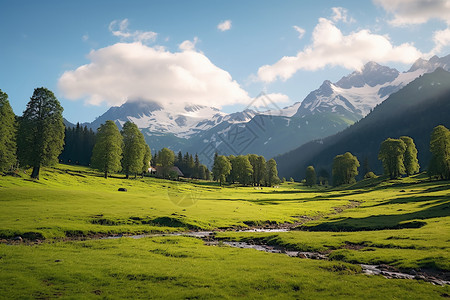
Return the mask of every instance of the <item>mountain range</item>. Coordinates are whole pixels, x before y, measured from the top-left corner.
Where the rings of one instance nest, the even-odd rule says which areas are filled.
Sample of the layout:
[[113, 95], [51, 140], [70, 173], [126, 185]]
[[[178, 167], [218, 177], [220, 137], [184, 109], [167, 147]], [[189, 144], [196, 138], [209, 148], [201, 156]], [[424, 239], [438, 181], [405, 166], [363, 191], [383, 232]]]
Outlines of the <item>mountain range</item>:
[[[418, 59], [406, 73], [372, 62], [367, 63], [360, 71], [355, 71], [334, 83], [327, 80], [317, 89], [313, 91], [302, 101], [281, 109], [263, 93], [253, 101], [260, 101], [259, 105], [250, 104], [244, 111], [228, 114], [216, 108], [188, 103], [183, 105], [136, 99], [129, 100], [119, 107], [112, 107], [93, 122], [83, 124], [95, 130], [107, 120], [113, 120], [120, 127], [127, 121], [132, 121], [140, 128], [153, 151], [166, 147], [176, 151], [199, 153], [200, 158], [205, 164], [210, 165], [215, 151], [227, 155], [231, 154], [236, 155], [250, 153], [257, 153], [268, 158], [287, 152], [313, 140], [321, 139], [339, 132], [368, 115], [374, 108], [415, 79], [440, 67], [450, 71], [450, 55], [442, 58], [435, 56], [428, 60]], [[265, 109], [260, 109], [263, 102]]]

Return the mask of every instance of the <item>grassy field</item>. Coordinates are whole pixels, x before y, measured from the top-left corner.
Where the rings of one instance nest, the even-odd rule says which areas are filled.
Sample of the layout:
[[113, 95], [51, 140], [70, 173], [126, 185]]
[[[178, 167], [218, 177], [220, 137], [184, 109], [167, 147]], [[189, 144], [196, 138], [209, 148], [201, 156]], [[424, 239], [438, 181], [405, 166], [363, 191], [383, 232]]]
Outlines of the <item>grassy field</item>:
[[[51, 169], [44, 169], [40, 181], [32, 181], [23, 173], [18, 177], [0, 176], [0, 237], [4, 239], [0, 246], [0, 298], [175, 298], [184, 299], [225, 298], [280, 298], [305, 299], [350, 298], [373, 299], [437, 299], [450, 296], [450, 286], [437, 286], [419, 280], [390, 279], [362, 274], [358, 263], [387, 264], [402, 269], [414, 269], [445, 273], [450, 271], [450, 182], [429, 182], [422, 176], [393, 181], [378, 179], [366, 180], [344, 189], [309, 189], [297, 183], [284, 183], [277, 188], [229, 187], [221, 188], [209, 182], [181, 183], [150, 178], [126, 180], [122, 178], [103, 179], [100, 174], [83, 167], [60, 165]], [[110, 240], [89, 239], [104, 235], [227, 229], [215, 234], [220, 239], [249, 241], [283, 246], [292, 249], [327, 253], [332, 261], [307, 260], [248, 249], [204, 245], [202, 240], [185, 236], [151, 237], [139, 239], [125, 238]], [[253, 226], [275, 226], [286, 223], [301, 230], [274, 233], [236, 232], [231, 229]], [[11, 241], [16, 236], [22, 236], [25, 242]], [[119, 187], [126, 187], [128, 192], [117, 192]], [[38, 238], [42, 243], [31, 242]], [[89, 237], [79, 241], [80, 236]]]

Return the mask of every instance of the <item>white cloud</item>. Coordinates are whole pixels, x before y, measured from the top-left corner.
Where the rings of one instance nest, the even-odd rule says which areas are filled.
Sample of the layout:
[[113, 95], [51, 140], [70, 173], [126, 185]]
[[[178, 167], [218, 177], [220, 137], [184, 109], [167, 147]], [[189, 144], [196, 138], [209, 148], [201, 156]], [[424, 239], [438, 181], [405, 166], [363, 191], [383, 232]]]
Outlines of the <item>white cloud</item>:
[[273, 65], [266, 65], [259, 68], [258, 73], [259, 80], [266, 82], [271, 82], [279, 79], [286, 80], [293, 76], [298, 70], [315, 70], [323, 68], [326, 66], [340, 66], [350, 69], [361, 69], [366, 62], [371, 61], [375, 61], [381, 63], [392, 62], [409, 63], [413, 62], [423, 54], [411, 44], [405, 43], [398, 46], [392, 45], [389, 37], [372, 33], [368, 30], [362, 30], [345, 35], [338, 29], [332, 21], [321, 17], [312, 34], [312, 44], [308, 45], [304, 50], [299, 52], [296, 56], [285, 56]]
[[383, 7], [388, 12], [392, 14], [394, 18], [389, 22], [395, 26], [401, 26], [411, 24], [422, 24], [431, 19], [440, 19], [450, 24], [450, 0], [372, 0], [377, 4]]
[[186, 40], [182, 42], [179, 46], [179, 49], [183, 51], [193, 51], [195, 50], [196, 44], [198, 41], [198, 37], [194, 37], [194, 40], [192, 41]]
[[221, 31], [223, 32], [231, 29], [232, 25], [232, 21], [230, 20], [226, 20], [222, 22], [217, 25], [217, 28]]
[[157, 33], [150, 31], [141, 31], [139, 30], [132, 32], [128, 29], [128, 19], [124, 19], [122, 20], [116, 20], [112, 21], [109, 25], [109, 29], [111, 33], [115, 36], [119, 37], [123, 41], [146, 42], [148, 41], [151, 42], [155, 40], [157, 36]]
[[433, 40], [435, 44], [435, 46], [432, 50], [430, 55], [438, 53], [446, 46], [450, 45], [450, 27], [446, 29], [434, 32], [433, 36]]
[[296, 30], [298, 33], [298, 38], [301, 39], [303, 38], [301, 37], [303, 37], [305, 33], [305, 29], [302, 28], [298, 26], [294, 25], [293, 27], [295, 31]]
[[90, 35], [86, 34], [82, 36], [82, 40], [85, 41], [85, 42], [89, 40], [89, 36]]
[[344, 8], [340, 7], [332, 7], [332, 10], [333, 14], [331, 18], [334, 22], [338, 22], [341, 21], [345, 23], [352, 23], [356, 21], [352, 18], [349, 18], [348, 15], [348, 10]]
[[88, 56], [90, 63], [79, 67], [75, 70], [67, 71], [59, 78], [58, 86], [65, 97], [72, 100], [85, 99], [87, 103], [97, 105], [103, 102], [113, 105], [120, 105], [128, 99], [147, 99], [157, 101], [161, 103], [184, 103], [188, 102], [218, 107], [240, 103], [247, 103], [251, 100], [246, 91], [242, 89], [238, 83], [234, 81], [229, 73], [217, 67], [203, 54], [192, 50], [172, 53], [160, 47], [150, 47], [138, 42], [133, 43], [119, 43], [91, 52]]

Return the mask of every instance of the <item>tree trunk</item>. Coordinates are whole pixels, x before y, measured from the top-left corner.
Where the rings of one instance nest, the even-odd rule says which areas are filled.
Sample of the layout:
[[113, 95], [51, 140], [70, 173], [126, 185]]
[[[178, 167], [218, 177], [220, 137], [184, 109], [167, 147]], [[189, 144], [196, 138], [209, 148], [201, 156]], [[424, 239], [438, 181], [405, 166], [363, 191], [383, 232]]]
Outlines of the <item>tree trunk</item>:
[[104, 177], [106, 180], [107, 176], [107, 170], [105, 170]]
[[126, 175], [126, 179], [129, 179], [129, 173], [127, 171]]
[[36, 166], [34, 167], [33, 168], [33, 172], [32, 170], [31, 178], [39, 180], [39, 176], [40, 166]]

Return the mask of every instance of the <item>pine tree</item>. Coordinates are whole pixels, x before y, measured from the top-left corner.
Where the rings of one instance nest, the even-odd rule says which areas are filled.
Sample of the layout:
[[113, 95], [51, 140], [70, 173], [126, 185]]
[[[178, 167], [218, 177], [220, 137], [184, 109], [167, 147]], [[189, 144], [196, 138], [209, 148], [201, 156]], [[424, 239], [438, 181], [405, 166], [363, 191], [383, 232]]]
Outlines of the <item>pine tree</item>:
[[127, 179], [129, 178], [129, 174], [135, 174], [135, 176], [142, 171], [142, 164], [144, 159], [146, 143], [143, 134], [139, 130], [136, 124], [131, 122], [127, 121], [123, 126], [121, 133], [123, 138], [123, 147], [122, 168], [125, 173]]
[[420, 167], [417, 156], [418, 152], [416, 148], [415, 144], [412, 138], [405, 136], [401, 136], [400, 139], [405, 143], [406, 147], [405, 154], [404, 152], [403, 159], [406, 175], [409, 176], [419, 172]]
[[50, 166], [58, 163], [58, 157], [62, 151], [64, 143], [64, 137], [65, 129], [62, 116], [63, 109], [54, 94], [48, 89], [42, 87], [36, 88], [19, 122], [18, 147], [19, 160], [21, 165], [33, 167], [31, 178], [39, 179], [40, 166]]
[[378, 159], [382, 161], [385, 174], [389, 176], [392, 179], [396, 178], [403, 174], [405, 174], [404, 155], [407, 148], [406, 144], [400, 139], [395, 139], [389, 138], [381, 143], [380, 150], [378, 155]]
[[316, 174], [315, 170], [313, 166], [308, 166], [306, 169], [305, 175], [306, 179], [306, 185], [311, 187], [315, 185], [316, 183]]
[[107, 178], [110, 173], [119, 171], [122, 169], [121, 162], [123, 143], [122, 135], [120, 133], [116, 125], [113, 121], [109, 120], [102, 124], [99, 128], [97, 132], [97, 140], [93, 149], [93, 153], [91, 161], [92, 167], [104, 173], [104, 177]]
[[8, 100], [8, 95], [0, 90], [0, 172], [3, 172], [12, 169], [16, 162], [16, 154], [17, 150], [16, 141], [16, 124], [15, 115], [12, 109]]

